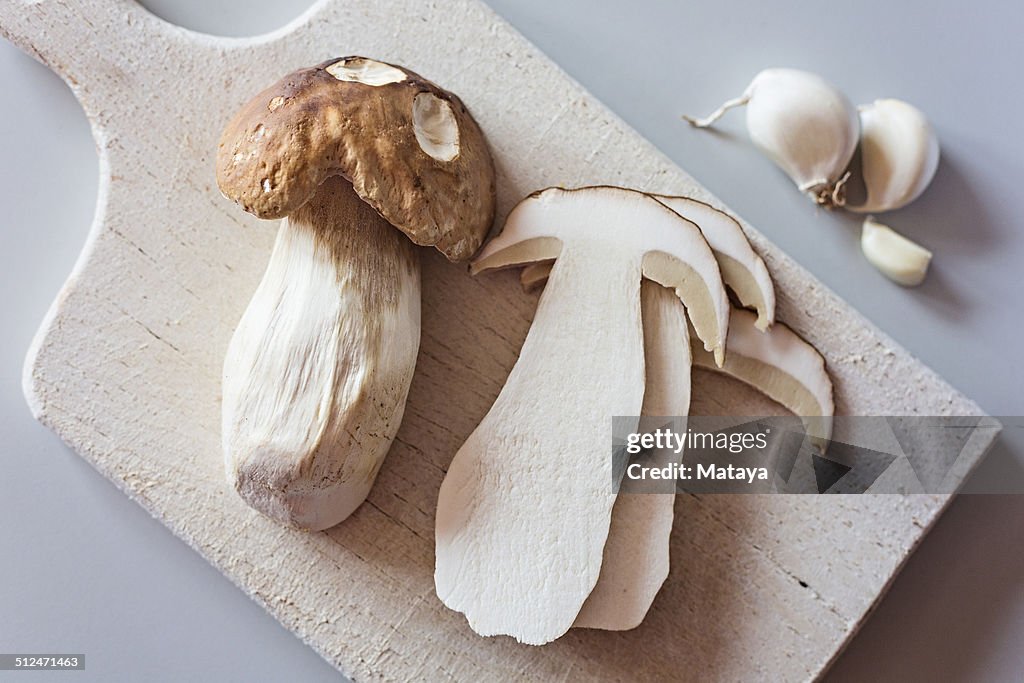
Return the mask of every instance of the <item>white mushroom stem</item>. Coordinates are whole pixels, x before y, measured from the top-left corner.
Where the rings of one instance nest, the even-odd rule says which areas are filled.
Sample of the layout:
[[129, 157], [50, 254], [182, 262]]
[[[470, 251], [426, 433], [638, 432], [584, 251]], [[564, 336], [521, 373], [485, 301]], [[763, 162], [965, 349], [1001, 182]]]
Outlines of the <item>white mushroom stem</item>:
[[[619, 493], [614, 506], [599, 579], [575, 621], [574, 627], [614, 630], [628, 630], [640, 625], [669, 573], [669, 542], [674, 516], [675, 492], [667, 493]], [[672, 291], [646, 279], [642, 284], [641, 297], [644, 338], [646, 384], [641, 415], [655, 417], [679, 417], [688, 415], [690, 400], [691, 353], [688, 341], [679, 343], [689, 336], [684, 307]], [[680, 462], [683, 455], [682, 451], [657, 457], [658, 462]], [[676, 430], [685, 430], [685, 422], [673, 424]]]
[[574, 191], [549, 190], [523, 201], [510, 215], [502, 234], [485, 247], [474, 266], [477, 270], [557, 257], [520, 357], [493, 406], [456, 455], [440, 488], [436, 522], [436, 589], [446, 606], [464, 613], [473, 629], [483, 635], [509, 634], [524, 643], [544, 644], [567, 632], [597, 582], [613, 506], [611, 449], [613, 416], [638, 416], [643, 402], [645, 375], [639, 289], [643, 273], [672, 287], [697, 314], [695, 326], [707, 346], [720, 353], [726, 330], [727, 304], [714, 257], [695, 226], [645, 195], [615, 188], [588, 188]]
[[526, 643], [543, 645], [566, 632], [597, 581], [614, 500], [610, 453], [612, 416], [639, 416], [644, 389], [644, 362], [639, 300], [641, 257], [635, 254], [610, 271], [608, 254], [592, 246], [576, 244], [556, 261], [519, 359], [491, 410], [455, 456], [440, 490], [436, 524], [438, 551], [435, 577], [438, 595], [448, 607], [465, 613], [474, 631], [483, 635], [509, 634]]
[[334, 177], [325, 182], [310, 201], [281, 224], [268, 267], [231, 340], [224, 363], [223, 438], [228, 479], [251, 506], [270, 517], [301, 528], [316, 530], [331, 527], [350, 515], [367, 496], [401, 421], [418, 351], [420, 324], [420, 285], [418, 260], [409, 241], [361, 200], [346, 181]]

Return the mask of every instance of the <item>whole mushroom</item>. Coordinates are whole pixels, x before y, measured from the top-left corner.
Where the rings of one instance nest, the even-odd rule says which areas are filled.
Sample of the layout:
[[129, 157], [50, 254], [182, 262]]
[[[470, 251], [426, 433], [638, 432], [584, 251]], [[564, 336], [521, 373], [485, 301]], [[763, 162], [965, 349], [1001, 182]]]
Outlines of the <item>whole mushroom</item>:
[[223, 371], [223, 445], [228, 479], [250, 506], [275, 519], [310, 531], [331, 527], [349, 516], [367, 496], [400, 424], [417, 356], [420, 331], [420, 272], [412, 244], [435, 247], [453, 261], [467, 260], [478, 249], [493, 222], [495, 207], [494, 168], [482, 131], [457, 97], [404, 68], [361, 57], [345, 57], [293, 72], [251, 99], [224, 129], [217, 155], [217, 182], [224, 195], [261, 219], [283, 219], [266, 271], [229, 344]]

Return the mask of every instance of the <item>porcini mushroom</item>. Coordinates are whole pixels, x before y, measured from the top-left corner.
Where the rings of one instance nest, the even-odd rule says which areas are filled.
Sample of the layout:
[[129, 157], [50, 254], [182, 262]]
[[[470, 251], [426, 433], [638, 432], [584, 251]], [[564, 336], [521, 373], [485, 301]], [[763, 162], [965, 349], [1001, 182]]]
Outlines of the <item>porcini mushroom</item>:
[[774, 286], [766, 266], [760, 256], [752, 248], [738, 220], [727, 213], [699, 200], [682, 196], [655, 195], [658, 200], [680, 215], [696, 224], [712, 249], [722, 274], [723, 281], [734, 293], [743, 306], [756, 310], [758, 315], [756, 326], [763, 331], [774, 322], [775, 310], [775, 299]]
[[[661, 195], [651, 195], [680, 215], [696, 224], [712, 249], [720, 269], [723, 282], [732, 290], [743, 306], [755, 309], [758, 313], [757, 329], [765, 329], [774, 322], [775, 304], [774, 287], [769, 273], [763, 261], [752, 248], [740, 224], [734, 217], [702, 201], [683, 196]], [[550, 271], [551, 261], [543, 261], [526, 266], [521, 273], [521, 282], [526, 291], [539, 286], [546, 280]]]
[[224, 130], [217, 155], [217, 182], [224, 195], [261, 219], [283, 218], [268, 267], [228, 346], [223, 375], [223, 444], [228, 479], [248, 504], [276, 520], [311, 530], [329, 528], [347, 517], [365, 499], [400, 424], [418, 350], [420, 326], [420, 285], [418, 259], [410, 243], [435, 247], [453, 261], [468, 259], [478, 248], [492, 223], [495, 207], [493, 166], [482, 132], [459, 99], [407, 69], [360, 57], [345, 57], [293, 72], [248, 101]]
[[610, 186], [569, 190], [553, 188], [529, 196], [512, 211], [501, 234], [486, 245], [473, 264], [473, 272], [555, 258], [549, 281], [518, 360], [493, 406], [455, 456], [440, 489], [436, 521], [435, 586], [444, 604], [465, 614], [473, 630], [483, 635], [507, 634], [529, 644], [547, 643], [568, 631], [598, 579], [612, 511], [611, 422], [613, 416], [638, 416], [643, 403], [645, 376], [640, 294], [642, 276], [672, 288], [687, 306], [697, 334], [707, 349], [721, 359], [727, 331], [728, 303], [714, 256], [697, 227], [646, 194]]
[[[614, 505], [599, 578], [574, 622], [573, 627], [611, 630], [628, 630], [640, 625], [670, 571], [669, 541], [674, 518], [675, 488], [670, 492], [633, 493], [620, 491]], [[684, 308], [673, 291], [646, 279], [641, 286], [641, 302], [644, 333], [645, 387], [641, 416], [662, 417], [688, 415], [691, 389], [691, 353], [689, 342], [680, 343], [681, 336], [689, 336]], [[683, 454], [670, 452], [657, 458], [658, 462], [680, 462]], [[675, 429], [682, 429], [684, 425], [676, 424]]]
[[[599, 580], [577, 617], [574, 627], [625, 631], [639, 626], [669, 572], [669, 543], [674, 514], [674, 495], [667, 493], [620, 493], [615, 503]], [[751, 311], [733, 309], [730, 318], [725, 364], [719, 368], [710, 353], [698, 348], [693, 354], [693, 365], [731, 376], [755, 388], [801, 418], [811, 443], [823, 452], [830, 441], [833, 410], [832, 387], [820, 353], [781, 322], [762, 332], [755, 325], [757, 319]], [[682, 357], [677, 337], [687, 329], [682, 305], [664, 288], [645, 281], [641, 295], [645, 319], [645, 351], [648, 359], [643, 416], [686, 416], [690, 395], [690, 353], [686, 353], [687, 367], [681, 367]], [[683, 453], [673, 454], [668, 462], [680, 462]]]
[[[719, 368], [712, 355], [698, 347], [692, 354], [693, 364], [729, 375], [748, 384], [802, 418], [811, 442], [823, 451], [831, 434], [832, 386], [820, 353], [786, 326], [779, 323], [765, 330], [765, 323], [774, 321], [774, 287], [762, 260], [753, 252], [737, 220], [701, 202], [684, 197], [656, 196], [663, 203], [697, 224], [715, 253], [724, 280], [743, 303], [759, 309], [757, 315], [742, 309], [731, 310], [725, 364]], [[573, 627], [621, 630], [636, 628], [645, 616], [669, 571], [669, 536], [673, 519], [673, 495], [657, 493], [640, 494], [622, 493], [615, 502], [599, 580], [576, 619]], [[687, 348], [685, 369], [681, 367], [682, 350], [677, 338], [688, 333], [682, 305], [663, 288], [645, 281], [641, 294], [644, 315], [645, 353], [647, 360], [643, 416], [685, 416], [690, 397], [690, 354]], [[525, 267], [520, 278], [525, 289], [544, 286], [552, 265], [547, 261]], [[746, 297], [738, 294], [745, 287]]]
[[812, 444], [822, 452], [827, 448], [832, 434], [832, 418], [834, 414], [833, 386], [825, 366], [825, 360], [817, 349], [784, 324], [778, 323], [765, 333], [755, 329], [755, 315], [742, 309], [732, 309], [728, 337], [729, 353], [723, 366], [716, 365], [713, 355], [700, 351], [693, 353], [694, 365], [731, 376], [754, 388], [779, 404], [801, 419], [806, 434]]

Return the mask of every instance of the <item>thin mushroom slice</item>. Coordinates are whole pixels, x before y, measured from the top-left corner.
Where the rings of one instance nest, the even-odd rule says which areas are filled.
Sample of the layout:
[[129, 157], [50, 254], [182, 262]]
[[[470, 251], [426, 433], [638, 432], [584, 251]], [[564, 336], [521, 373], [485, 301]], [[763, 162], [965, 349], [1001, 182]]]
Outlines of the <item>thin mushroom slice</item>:
[[437, 513], [435, 584], [439, 598], [450, 608], [464, 613], [474, 631], [483, 635], [509, 635], [524, 643], [543, 645], [569, 630], [598, 580], [615, 498], [612, 488], [611, 425], [613, 416], [638, 416], [643, 404], [645, 377], [640, 294], [644, 274], [673, 288], [693, 312], [698, 335], [710, 351], [722, 353], [727, 331], [728, 305], [714, 256], [696, 227], [647, 195], [619, 188], [595, 187], [576, 190], [549, 189], [524, 199], [510, 214], [503, 232], [484, 247], [473, 267], [477, 271], [557, 257], [520, 356], [492, 408], [457, 453], [440, 488]]
[[[573, 626], [610, 630], [627, 630], [639, 626], [669, 572], [669, 541], [673, 516], [674, 494], [649, 493], [645, 494], [620, 494], [615, 505], [599, 581]], [[718, 369], [709, 353], [698, 350], [693, 355], [694, 364], [740, 379], [800, 417], [813, 444], [824, 451], [831, 435], [831, 418], [833, 414], [832, 385], [819, 352], [781, 323], [763, 332], [754, 328], [755, 316], [748, 311], [734, 309], [730, 322], [725, 365]], [[683, 310], [678, 302], [644, 283], [642, 296], [645, 318], [645, 347], [649, 360], [643, 415], [686, 415], [690, 393], [690, 367], [680, 367], [681, 358], [674, 336], [687, 333]], [[652, 335], [647, 325], [649, 311], [658, 311], [649, 318], [657, 322]]]
[[831, 434], [834, 409], [832, 382], [827, 372], [824, 359], [816, 349], [784, 324], [777, 323], [764, 333], [755, 328], [755, 315], [742, 309], [733, 309], [731, 313], [728, 340], [728, 352], [723, 366], [718, 366], [711, 355], [698, 350], [693, 355], [694, 365], [722, 372], [748, 384], [792, 412], [804, 422], [804, 428], [812, 443], [822, 450], [827, 447]]
[[[774, 285], [765, 264], [752, 248], [738, 221], [731, 216], [701, 201], [682, 196], [652, 195], [682, 217], [696, 224], [712, 249], [719, 266], [724, 283], [734, 292], [744, 306], [755, 309], [758, 313], [756, 325], [761, 331], [774, 323], [775, 303]], [[549, 274], [552, 260], [543, 260], [525, 267], [520, 276], [522, 287], [528, 291], [541, 286]]]
[[[668, 545], [672, 519], [670, 503], [659, 502], [661, 494], [632, 495], [621, 494], [615, 506], [599, 581], [573, 626], [612, 630], [627, 630], [638, 626], [667, 575]], [[763, 332], [758, 327], [761, 318], [747, 311], [733, 309], [731, 314], [726, 359], [723, 368], [717, 368], [711, 355], [700, 350], [694, 351], [694, 363], [732, 376], [754, 387], [802, 418], [813, 443], [823, 450], [831, 434], [832, 386], [820, 354], [785, 325], [779, 324]], [[647, 396], [662, 396], [665, 405], [688, 403], [690, 374], [688, 366], [684, 375], [673, 376], [648, 369], [644, 415], [684, 415], [686, 411], [670, 412], [651, 412], [647, 410]], [[521, 272], [521, 283], [528, 290], [543, 286], [553, 263], [546, 259], [529, 265]], [[645, 322], [645, 350], [651, 357], [653, 344], [672, 345], [667, 323], [658, 335], [650, 335]], [[648, 288], [645, 283], [642, 296], [645, 314], [665, 298], [657, 299], [657, 288]], [[674, 319], [666, 313], [658, 317], [664, 324]], [[678, 329], [678, 333], [686, 333], [685, 321]], [[658, 358], [673, 349], [661, 348]], [[673, 300], [679, 316], [684, 310]], [[644, 558], [632, 562], [628, 558]]]
[[756, 325], [761, 331], [774, 323], [775, 307], [774, 286], [765, 263], [752, 248], [739, 222], [732, 216], [708, 204], [692, 198], [679, 196], [655, 195], [657, 199], [680, 215], [696, 224], [714, 252], [724, 282], [736, 295], [743, 306], [756, 310], [758, 314]]
[[[651, 222], [656, 228], [645, 227], [641, 219], [631, 221], [620, 219], [626, 225], [636, 225], [632, 234], [608, 235], [597, 227], [588, 233], [585, 228], [578, 228], [581, 244], [574, 249], [600, 252], [614, 247], [616, 242], [643, 244], [642, 275], [674, 290], [687, 307], [696, 336], [720, 363], [723, 357], [729, 305], [722, 286], [721, 273], [709, 245], [696, 224], [673, 211], [653, 197], [637, 191], [608, 186], [597, 186], [574, 189], [550, 188], [532, 195], [520, 203], [515, 233], [506, 228], [483, 248], [471, 265], [471, 272], [476, 275], [486, 270], [527, 265], [536, 262], [554, 262], [563, 251], [564, 231], [543, 221], [543, 214], [552, 209], [567, 211], [563, 206], [578, 206], [582, 215], [588, 213], [588, 200], [598, 196], [604, 199], [616, 197], [608, 203], [616, 207], [626, 204], [636, 204], [645, 208], [647, 213], [663, 220]], [[660, 214], [651, 208], [651, 202], [665, 211]], [[601, 225], [607, 223], [594, 215], [594, 224]], [[673, 252], [672, 249], [689, 249], [689, 252]], [[603, 255], [604, 260], [614, 261], [609, 255]]]
[[[613, 630], [633, 629], [642, 622], [670, 570], [669, 541], [674, 515], [675, 492], [669, 493], [620, 493], [615, 501], [599, 579], [573, 624], [574, 627]], [[679, 342], [689, 336], [685, 312], [678, 299], [670, 290], [650, 281], [643, 281], [641, 291], [646, 383], [641, 416], [684, 416], [688, 414], [690, 399], [691, 352], [689, 344]], [[678, 463], [683, 458], [682, 452], [665, 454], [669, 461]]]

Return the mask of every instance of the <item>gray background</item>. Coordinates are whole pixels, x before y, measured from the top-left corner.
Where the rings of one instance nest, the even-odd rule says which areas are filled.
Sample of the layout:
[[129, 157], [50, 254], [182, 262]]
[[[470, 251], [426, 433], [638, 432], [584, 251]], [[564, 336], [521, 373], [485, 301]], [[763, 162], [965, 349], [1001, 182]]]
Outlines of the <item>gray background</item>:
[[[1018, 66], [1024, 62], [1024, 5], [989, 0], [972, 3], [868, 1], [845, 3], [718, 0], [706, 3], [491, 0], [492, 6], [610, 107], [838, 293], [992, 414], [1022, 414], [1020, 358], [1024, 245], [1020, 204], [1024, 142], [1016, 126], [1023, 104]], [[91, 219], [97, 184], [97, 161], [87, 123], [67, 87], [47, 70], [0, 40], [0, 208], [0, 286], [4, 315], [0, 359], [0, 652], [86, 652], [86, 673], [41, 674], [59, 680], [338, 680], [331, 668], [31, 418], [20, 393], [21, 363], [29, 341], [81, 248]], [[902, 290], [880, 277], [858, 254], [856, 220], [816, 210], [744, 139], [742, 113], [727, 118], [721, 136], [689, 130], [678, 118], [682, 112], [701, 114], [740, 92], [755, 73], [767, 66], [794, 66], [819, 71], [858, 102], [891, 95], [907, 99], [928, 112], [942, 137], [943, 159], [932, 188], [914, 205], [885, 219], [936, 252], [932, 274], [920, 290]], [[1020, 496], [960, 496], [925, 541], [829, 677], [834, 680], [1019, 680], [1024, 674], [1024, 555], [1021, 550], [1024, 497]], [[304, 10], [308, 1], [231, 0], [210, 8], [204, 0], [149, 0], [145, 4], [157, 14], [189, 28], [222, 35], [251, 35], [278, 27]], [[973, 488], [1024, 484], [1024, 436], [1018, 431], [1006, 437], [971, 481]]]

